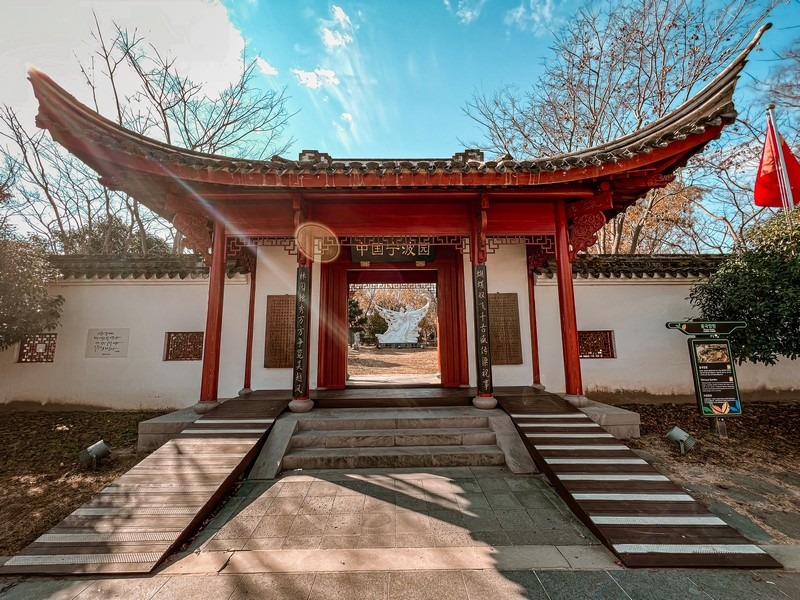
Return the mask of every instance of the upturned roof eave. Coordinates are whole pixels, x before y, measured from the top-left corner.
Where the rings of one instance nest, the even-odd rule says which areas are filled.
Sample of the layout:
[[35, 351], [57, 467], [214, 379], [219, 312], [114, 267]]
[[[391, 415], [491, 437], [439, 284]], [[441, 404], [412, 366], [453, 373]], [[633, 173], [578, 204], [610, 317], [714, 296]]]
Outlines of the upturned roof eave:
[[[638, 165], [646, 164], [641, 155], [696, 135], [696, 143], [682, 152], [688, 157], [701, 149], [711, 138], [706, 131], [711, 126], [717, 135], [720, 126], [733, 121], [735, 114], [732, 99], [736, 82], [749, 54], [769, 25], [764, 25], [743, 51], [718, 75], [699, 92], [667, 115], [630, 134], [593, 148], [531, 160], [507, 160], [487, 161], [468, 151], [450, 158], [412, 159], [336, 159], [315, 151], [304, 151], [297, 162], [276, 156], [271, 160], [246, 160], [188, 150], [151, 139], [124, 128], [82, 104], [44, 73], [34, 68], [29, 69], [29, 78], [40, 106], [37, 124], [49, 130], [61, 143], [102, 174], [112, 165], [111, 157], [119, 154], [176, 168], [179, 177], [188, 181], [211, 182], [202, 172], [226, 172], [231, 185], [248, 186], [246, 181], [236, 181], [232, 175], [263, 174], [315, 174], [321, 171], [332, 175], [352, 173], [381, 175], [390, 169], [390, 173], [436, 174], [440, 183], [452, 180], [455, 186], [480, 186], [482, 181], [490, 185], [532, 185], [539, 179], [544, 184], [555, 182], [547, 173], [559, 172], [558, 183], [596, 175], [607, 164], [609, 173], [624, 171], [625, 164]], [[403, 185], [414, 188], [414, 179], [405, 178]], [[540, 178], [518, 177], [526, 174], [544, 174]], [[390, 176], [386, 181], [386, 187], [405, 187], [393, 184]], [[506, 173], [515, 174], [514, 178], [497, 178]], [[165, 174], [151, 171], [151, 177]], [[250, 187], [260, 187], [256, 180]], [[464, 175], [468, 175], [468, 183], [464, 184]]]

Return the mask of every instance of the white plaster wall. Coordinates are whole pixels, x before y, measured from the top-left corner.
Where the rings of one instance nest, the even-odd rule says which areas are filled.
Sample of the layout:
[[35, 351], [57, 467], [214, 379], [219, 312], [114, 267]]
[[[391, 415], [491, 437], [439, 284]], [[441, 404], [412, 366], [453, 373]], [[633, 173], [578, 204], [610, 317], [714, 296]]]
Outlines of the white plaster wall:
[[[199, 400], [201, 361], [163, 361], [165, 331], [203, 331], [205, 327], [208, 279], [193, 280], [69, 280], [54, 286], [52, 292], [65, 297], [62, 325], [55, 330], [58, 335], [54, 363], [18, 363], [18, 345], [0, 353], [0, 402], [26, 401], [91, 405], [124, 410], [187, 407]], [[240, 388], [244, 362], [242, 330], [246, 326], [247, 286], [244, 276], [226, 280], [221, 373], [220, 395], [230, 395]], [[130, 328], [130, 337], [127, 358], [85, 358], [88, 328]], [[245, 319], [238, 317], [244, 308]]]
[[[665, 323], [696, 316], [687, 299], [691, 287], [698, 280], [681, 278], [611, 279], [574, 279], [578, 330], [614, 330], [617, 359], [581, 359], [584, 391], [589, 394], [594, 390], [612, 391], [635, 390], [656, 394], [694, 394], [687, 345], [687, 337], [676, 331], [666, 329]], [[556, 279], [538, 278], [536, 288], [536, 308], [538, 326], [541, 378], [549, 391], [564, 391], [564, 380]], [[741, 391], [753, 391], [761, 389], [786, 390], [800, 390], [800, 361], [785, 361], [774, 366], [755, 365], [748, 363], [736, 367]]]
[[[0, 353], [0, 403], [28, 401], [102, 406], [117, 409], [176, 408], [191, 406], [199, 399], [202, 361], [163, 361], [165, 331], [202, 331], [205, 327], [208, 279], [190, 280], [70, 280], [54, 286], [53, 292], [66, 298], [54, 363], [19, 364], [17, 346]], [[665, 328], [663, 323], [693, 316], [687, 298], [693, 280], [668, 278], [575, 280], [578, 329], [614, 329], [617, 358], [581, 360], [585, 392], [635, 390], [658, 394], [693, 394], [685, 335]], [[296, 259], [279, 248], [259, 248], [255, 314], [252, 383], [253, 389], [288, 389], [291, 379], [291, 369], [264, 369], [266, 295], [295, 293]], [[489, 291], [518, 293], [524, 365], [494, 367], [494, 385], [528, 385], [532, 380], [524, 248], [508, 245], [489, 257], [487, 265]], [[220, 397], [233, 397], [243, 385], [249, 286], [246, 276], [226, 280], [220, 372]], [[542, 381], [550, 391], [564, 391], [563, 369], [556, 281], [540, 277], [535, 288]], [[774, 390], [800, 390], [800, 361], [784, 361], [772, 367], [747, 363], [737, 367], [741, 391]], [[89, 328], [130, 328], [128, 358], [85, 359], [87, 335]], [[470, 384], [475, 386], [473, 305], [470, 263], [465, 261], [465, 273]], [[311, 384], [316, 383], [319, 300], [319, 267], [313, 266]]]
[[[520, 334], [523, 358], [523, 365], [496, 365], [492, 367], [493, 386], [516, 386], [531, 385], [533, 381], [527, 282], [527, 263], [524, 245], [508, 245], [499, 247], [494, 253], [487, 256], [487, 276], [489, 293], [517, 293], [520, 322]], [[474, 307], [472, 277], [472, 266], [469, 260], [464, 260], [464, 266], [469, 372], [470, 386], [477, 386], [475, 361], [474, 324]]]
[[523, 365], [499, 365], [493, 366], [493, 382], [495, 386], [524, 386], [533, 384], [531, 341], [530, 336], [530, 319], [528, 307], [527, 264], [525, 245], [507, 245], [498, 247], [494, 254], [489, 254], [487, 258], [487, 274], [489, 293], [517, 293]]
[[[266, 333], [266, 321], [267, 295], [296, 295], [297, 258], [288, 254], [285, 250], [279, 247], [259, 247], [257, 253], [258, 263], [256, 273], [256, 292], [254, 322], [253, 353], [251, 384], [252, 389], [277, 389], [290, 390], [292, 385], [292, 368], [264, 368]], [[312, 330], [318, 326], [317, 314], [312, 314]], [[312, 307], [315, 306], [313, 280], [312, 276]], [[320, 268], [315, 265], [312, 269], [312, 273]], [[317, 380], [314, 373], [313, 381]], [[313, 351], [311, 357], [316, 356]]]

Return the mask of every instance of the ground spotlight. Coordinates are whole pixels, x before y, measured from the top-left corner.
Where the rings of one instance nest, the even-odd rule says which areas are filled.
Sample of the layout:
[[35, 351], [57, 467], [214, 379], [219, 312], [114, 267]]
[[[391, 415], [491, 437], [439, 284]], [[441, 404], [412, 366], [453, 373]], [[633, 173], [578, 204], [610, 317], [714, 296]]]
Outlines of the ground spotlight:
[[697, 440], [689, 435], [688, 433], [676, 426], [667, 433], [665, 437], [680, 447], [680, 453], [684, 454], [688, 451], [695, 445]]
[[96, 469], [101, 460], [109, 456], [111, 452], [111, 448], [105, 440], [100, 440], [80, 452], [78, 458], [80, 463], [84, 468], [91, 469]]

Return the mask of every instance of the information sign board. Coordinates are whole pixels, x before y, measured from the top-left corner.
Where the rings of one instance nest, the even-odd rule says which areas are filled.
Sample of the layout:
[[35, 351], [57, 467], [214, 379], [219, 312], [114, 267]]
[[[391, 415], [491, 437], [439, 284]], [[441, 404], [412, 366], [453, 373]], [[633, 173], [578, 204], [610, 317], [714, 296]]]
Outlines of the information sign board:
[[703, 321], [687, 321], [685, 322], [667, 322], [665, 326], [669, 329], [676, 329], [687, 335], [698, 335], [700, 336], [707, 335], [711, 336], [716, 335], [728, 335], [737, 329], [746, 328], [746, 323], [739, 321], [719, 321], [715, 322]]
[[701, 415], [708, 417], [736, 416], [741, 415], [741, 404], [735, 370], [733, 363], [730, 343], [727, 339], [709, 338], [690, 338], [688, 342], [693, 373], [696, 396]]

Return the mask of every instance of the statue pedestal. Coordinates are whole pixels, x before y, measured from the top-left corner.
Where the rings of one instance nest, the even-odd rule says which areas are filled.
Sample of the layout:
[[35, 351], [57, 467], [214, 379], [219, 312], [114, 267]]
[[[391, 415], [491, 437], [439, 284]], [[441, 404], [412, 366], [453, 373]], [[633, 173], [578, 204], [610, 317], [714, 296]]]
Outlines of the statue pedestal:
[[380, 350], [385, 348], [396, 349], [412, 349], [421, 348], [424, 346], [420, 343], [402, 342], [384, 342], [382, 343], [380, 342], [376, 344], [376, 350]]

